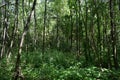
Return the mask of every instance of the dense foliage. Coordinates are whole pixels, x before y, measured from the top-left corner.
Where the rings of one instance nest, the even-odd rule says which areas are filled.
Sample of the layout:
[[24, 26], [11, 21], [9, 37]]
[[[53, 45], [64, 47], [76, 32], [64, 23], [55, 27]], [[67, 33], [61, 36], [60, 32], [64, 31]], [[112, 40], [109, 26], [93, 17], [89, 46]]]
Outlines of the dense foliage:
[[0, 72], [0, 80], [120, 80], [120, 40], [120, 13], [119, 15], [120, 9], [120, 0], [0, 0]]
[[[25, 55], [22, 55], [22, 60], [21, 67], [22, 73], [24, 76], [25, 80], [98, 80], [119, 80], [120, 78], [120, 72], [118, 71], [108, 69], [104, 68], [97, 67], [92, 64], [89, 64], [89, 65], [85, 63], [85, 60], [82, 55], [80, 58], [81, 58], [80, 61], [76, 60], [74, 54], [67, 53], [63, 53], [55, 50], [48, 50], [43, 56], [40, 51], [38, 52], [29, 52], [29, 54], [25, 53], [22, 53]], [[1, 73], [0, 74], [0, 79], [3, 80], [12, 80], [14, 69], [14, 62], [15, 58], [14, 55], [10, 61], [10, 63], [6, 64], [7, 63], [6, 59], [3, 59], [0, 64], [1, 65], [0, 68]], [[27, 57], [27, 58], [24, 57], [28, 56]]]

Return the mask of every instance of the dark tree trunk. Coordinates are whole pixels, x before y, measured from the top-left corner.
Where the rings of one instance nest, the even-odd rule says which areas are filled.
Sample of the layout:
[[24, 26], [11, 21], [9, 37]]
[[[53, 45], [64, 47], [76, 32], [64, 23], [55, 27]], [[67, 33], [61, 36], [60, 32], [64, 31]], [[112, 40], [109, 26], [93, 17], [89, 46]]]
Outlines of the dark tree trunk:
[[73, 44], [72, 46], [73, 42], [73, 18], [72, 20], [73, 16], [72, 9], [70, 9], [70, 16], [71, 28], [71, 50], [72, 52], [72, 48]]
[[85, 56], [86, 62], [89, 60], [88, 57], [88, 42], [89, 44], [88, 37], [88, 27], [87, 29], [88, 25], [87, 27], [88, 21], [88, 9], [86, 0], [85, 1], [86, 8], [85, 12], [86, 10], [85, 15], [85, 20], [84, 24], [85, 28], [85, 44], [84, 42], [85, 48], [84, 47], [85, 52]]
[[115, 16], [114, 11], [114, 0], [110, 0], [109, 4], [110, 8], [110, 17], [111, 31], [111, 39], [112, 51], [114, 64], [115, 69], [118, 69], [118, 65], [119, 67], [118, 62], [116, 49], [116, 26], [114, 21], [115, 19], [115, 18], [114, 14]]
[[44, 21], [43, 34], [43, 43], [42, 52], [44, 55], [45, 47], [45, 37], [46, 25], [47, 13], [47, 0], [45, 0], [45, 4], [44, 15]]
[[34, 10], [34, 50], [36, 50], [37, 45], [36, 41], [37, 42], [36, 40], [37, 36], [37, 31], [36, 33], [37, 25], [36, 14], [36, 10]]

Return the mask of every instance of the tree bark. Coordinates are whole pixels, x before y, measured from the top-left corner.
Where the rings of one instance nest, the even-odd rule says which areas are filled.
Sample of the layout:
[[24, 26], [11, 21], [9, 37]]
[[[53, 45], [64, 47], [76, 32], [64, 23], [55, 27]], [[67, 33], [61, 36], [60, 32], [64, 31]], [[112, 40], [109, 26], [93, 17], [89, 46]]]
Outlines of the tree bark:
[[19, 48], [19, 52], [18, 52], [15, 66], [15, 75], [13, 80], [18, 80], [16, 79], [20, 78], [21, 74], [20, 71], [20, 66], [21, 54], [24, 41], [25, 35], [26, 35], [28, 30], [29, 30], [29, 25], [31, 17], [32, 14], [35, 8], [36, 5], [36, 1], [38, 0], [34, 0], [33, 4], [32, 9], [27, 19], [26, 25], [24, 27], [23, 33], [22, 34], [20, 43]]
[[15, 5], [15, 13], [14, 26], [12, 30], [12, 36], [9, 48], [8, 49], [7, 53], [8, 57], [7, 55], [8, 59], [9, 59], [11, 55], [11, 50], [13, 46], [16, 35], [17, 30], [18, 26], [18, 4], [19, 6], [18, 0], [16, 0]]
[[43, 34], [43, 43], [42, 52], [44, 55], [45, 47], [45, 33], [46, 27], [46, 23], [47, 15], [46, 17], [47, 11], [47, 0], [45, 0], [45, 4], [44, 17], [44, 21]]
[[114, 11], [114, 0], [110, 0], [109, 2], [110, 12], [110, 17], [111, 31], [111, 39], [112, 51], [114, 64], [115, 69], [118, 69], [119, 66], [117, 57], [116, 46], [116, 26], [114, 20], [115, 20]]
[[[3, 11], [2, 9], [3, 19], [4, 17], [3, 24], [3, 29], [2, 42], [2, 47], [0, 55], [0, 58], [2, 58], [5, 52], [6, 45], [5, 47], [6, 43], [7, 31], [8, 24], [7, 23], [8, 19], [7, 21], [8, 17], [7, 19], [7, 5], [5, 5]], [[8, 3], [4, 0], [1, 2], [4, 4]]]

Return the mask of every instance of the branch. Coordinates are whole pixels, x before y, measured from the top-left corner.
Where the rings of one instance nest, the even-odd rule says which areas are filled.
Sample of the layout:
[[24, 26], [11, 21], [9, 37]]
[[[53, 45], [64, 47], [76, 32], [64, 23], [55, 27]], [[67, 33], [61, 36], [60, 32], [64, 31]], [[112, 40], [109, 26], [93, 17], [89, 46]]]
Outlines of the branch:
[[7, 5], [8, 4], [2, 4], [0, 7], [1, 8]]

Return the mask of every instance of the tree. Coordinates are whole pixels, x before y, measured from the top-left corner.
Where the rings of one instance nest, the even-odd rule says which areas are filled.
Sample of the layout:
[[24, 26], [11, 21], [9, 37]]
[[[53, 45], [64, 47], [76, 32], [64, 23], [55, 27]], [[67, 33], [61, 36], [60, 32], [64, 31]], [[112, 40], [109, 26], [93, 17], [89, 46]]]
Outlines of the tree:
[[115, 16], [114, 11], [114, 5], [115, 1], [114, 0], [110, 0], [109, 5], [110, 3], [110, 17], [111, 31], [111, 40], [112, 48], [112, 52], [113, 56], [114, 64], [115, 69], [118, 69], [118, 62], [117, 58], [116, 45], [116, 26], [114, 21], [115, 21], [114, 17], [115, 18], [114, 14]]
[[45, 47], [45, 35], [46, 27], [46, 23], [47, 15], [46, 17], [47, 13], [47, 0], [45, 0], [45, 4], [44, 15], [44, 21], [43, 34], [43, 45], [42, 52], [44, 55]]
[[36, 0], [34, 0], [32, 8], [30, 14], [27, 19], [27, 23], [25, 24], [23, 32], [21, 38], [19, 48], [19, 52], [18, 52], [15, 66], [15, 73], [14, 80], [17, 80], [20, 76], [21, 78], [20, 68], [21, 54], [24, 40], [25, 36], [26, 35], [28, 30], [29, 30], [29, 25], [31, 16], [34, 11], [36, 4]]

